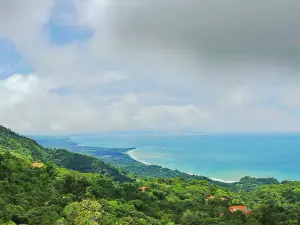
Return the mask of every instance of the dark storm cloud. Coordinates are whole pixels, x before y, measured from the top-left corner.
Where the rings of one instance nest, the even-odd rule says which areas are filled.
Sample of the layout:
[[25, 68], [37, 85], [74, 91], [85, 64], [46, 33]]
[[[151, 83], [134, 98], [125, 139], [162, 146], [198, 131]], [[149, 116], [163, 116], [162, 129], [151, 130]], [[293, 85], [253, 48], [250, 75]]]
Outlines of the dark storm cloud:
[[156, 0], [130, 1], [123, 2], [115, 0], [116, 1], [109, 1], [111, 6], [108, 11], [113, 32], [123, 45], [127, 44], [137, 48], [156, 47], [179, 51], [210, 59], [232, 61], [246, 61], [255, 63], [282, 64], [296, 64], [300, 62], [300, 1], [264, 0], [266, 1], [256, 0], [249, 1], [233, 0], [220, 1], [212, 0], [208, 1], [192, 0], [170, 0], [160, 1]]

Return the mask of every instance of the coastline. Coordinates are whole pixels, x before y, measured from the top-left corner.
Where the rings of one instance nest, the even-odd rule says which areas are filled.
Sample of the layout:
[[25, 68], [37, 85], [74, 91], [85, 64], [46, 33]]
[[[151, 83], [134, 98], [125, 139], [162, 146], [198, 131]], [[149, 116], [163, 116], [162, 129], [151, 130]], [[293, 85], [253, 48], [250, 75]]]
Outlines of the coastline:
[[134, 149], [124, 152], [124, 154], [128, 155], [130, 158], [136, 161], [149, 166], [150, 165], [154, 165], [156, 164], [152, 164], [147, 162], [143, 160], [141, 160], [135, 156], [134, 155], [134, 151], [136, 151], [136, 149]]
[[[251, 168], [253, 163], [264, 168], [264, 157], [258, 157], [250, 160], [244, 160], [252, 163], [247, 168], [241, 168], [244, 166], [235, 166], [236, 170], [231, 170], [230, 168], [225, 172], [227, 160], [237, 161], [239, 157], [227, 157], [227, 155], [221, 154], [214, 162], [210, 170], [204, 165], [201, 167], [197, 167], [189, 166], [189, 159], [185, 160], [179, 166], [178, 163], [185, 154], [181, 155], [183, 150], [175, 153], [179, 155], [174, 156], [172, 151], [164, 151], [163, 148], [169, 148], [161, 146], [167, 146], [168, 143], [164, 144], [163, 143], [158, 146], [148, 145], [141, 148], [122, 148], [121, 146], [129, 145], [134, 146], [134, 143], [119, 143], [117, 147], [113, 148], [109, 146], [115, 146], [114, 143], [104, 142], [106, 147], [98, 147], [103, 145], [100, 138], [84, 141], [80, 139], [77, 140], [72, 137], [68, 137], [44, 136], [36, 136], [38, 137], [31, 136], [41, 145], [48, 148], [63, 148], [75, 152], [79, 152], [85, 154], [91, 154], [96, 157], [100, 157], [104, 155], [121, 156], [113, 159], [105, 160], [109, 163], [126, 163], [126, 158], [129, 162], [132, 160], [141, 163], [140, 166], [145, 165], [150, 165], [157, 166], [186, 174], [205, 177], [218, 182], [227, 183], [231, 183], [240, 181], [240, 179], [246, 176], [257, 178], [274, 178], [279, 181], [290, 180], [299, 180], [294, 173], [294, 169], [291, 174], [288, 170], [284, 170], [288, 165], [282, 165], [282, 170], [280, 170], [276, 167], [263, 172]], [[296, 158], [294, 157], [290, 157], [291, 154], [282, 154], [275, 149], [276, 155], [283, 158], [275, 158], [279, 160], [288, 160]], [[191, 159], [196, 164], [203, 159], [201, 155]], [[219, 168], [219, 162], [224, 163], [225, 166]], [[264, 151], [258, 151], [258, 156], [263, 156], [267, 154], [259, 154]], [[122, 162], [122, 156], [119, 154], [124, 154], [125, 161]], [[204, 156], [209, 161], [204, 161], [210, 163], [210, 157]], [[286, 137], [284, 137], [282, 144], [286, 143]], [[272, 143], [269, 138], [267, 143]], [[177, 160], [171, 158], [177, 156]], [[262, 146], [257, 145], [259, 150]], [[160, 158], [164, 158], [167, 160], [160, 160]], [[179, 148], [185, 148], [180, 145]], [[230, 151], [230, 148], [224, 148]], [[185, 143], [185, 146], [189, 143]], [[241, 155], [242, 158], [245, 155]], [[177, 147], [177, 145], [172, 147]]]
[[[155, 164], [150, 163], [140, 159], [134, 155], [134, 152], [138, 149], [134, 149], [124, 152], [124, 154], [128, 155], [130, 158], [136, 161], [148, 166], [153, 165], [162, 166], [160, 167], [168, 168], [167, 166]], [[216, 181], [224, 183], [235, 183], [239, 181], [225, 180], [217, 178], [213, 178], [209, 177], [208, 178], [214, 181]], [[201, 175], [193, 173], [182, 171], [180, 172], [184, 173], [194, 176], [192, 175], [197, 176], [204, 176], [206, 175]]]

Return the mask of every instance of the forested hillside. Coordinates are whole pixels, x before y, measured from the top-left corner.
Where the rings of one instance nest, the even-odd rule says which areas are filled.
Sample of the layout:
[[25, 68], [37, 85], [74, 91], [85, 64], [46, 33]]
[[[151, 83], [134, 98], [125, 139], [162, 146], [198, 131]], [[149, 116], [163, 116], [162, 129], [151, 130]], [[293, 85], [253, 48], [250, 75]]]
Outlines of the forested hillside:
[[82, 154], [77, 153], [73, 153], [69, 151], [62, 149], [52, 149], [44, 148], [35, 141], [17, 134], [6, 128], [0, 125], [0, 149], [22, 154], [23, 155], [33, 159], [38, 160], [45, 163], [53, 163], [60, 167], [64, 167], [68, 169], [76, 170], [82, 172], [95, 172], [108, 175], [109, 176], [116, 180], [123, 181], [130, 181], [131, 179], [126, 176], [117, 169], [105, 163], [101, 160], [97, 158]]
[[[61, 225], [97, 224], [110, 225], [173, 225], [177, 224], [188, 225], [225, 225], [264, 224], [295, 225], [300, 223], [300, 182], [284, 182], [280, 184], [263, 185], [251, 191], [241, 193], [229, 191], [228, 189], [200, 180], [188, 180], [181, 178], [168, 178], [144, 179], [140, 177], [135, 180], [130, 179], [117, 170], [105, 164], [98, 159], [74, 154], [61, 149], [55, 151], [43, 148], [31, 140], [22, 137], [6, 129], [1, 127], [0, 138], [0, 224]], [[241, 209], [246, 205], [249, 209], [243, 212], [239, 210], [233, 212], [235, 208], [230, 206], [237, 206]], [[251, 178], [245, 178], [244, 183], [251, 182]]]

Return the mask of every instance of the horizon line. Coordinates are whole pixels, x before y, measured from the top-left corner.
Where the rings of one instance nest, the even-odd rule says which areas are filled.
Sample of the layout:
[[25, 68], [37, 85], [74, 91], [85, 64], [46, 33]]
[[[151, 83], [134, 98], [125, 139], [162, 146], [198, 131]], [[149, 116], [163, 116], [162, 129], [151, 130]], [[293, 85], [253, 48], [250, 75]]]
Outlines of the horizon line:
[[37, 136], [60, 137], [64, 137], [88, 135], [141, 135], [192, 135], [203, 135], [224, 134], [300, 134], [300, 130], [298, 131], [216, 131], [204, 132], [206, 131], [200, 132], [177, 132], [155, 131], [117, 131], [101, 132], [97, 131], [93, 132], [71, 133], [39, 133], [40, 132], [29, 133], [21, 132], [20, 134], [24, 135], [25, 136]]

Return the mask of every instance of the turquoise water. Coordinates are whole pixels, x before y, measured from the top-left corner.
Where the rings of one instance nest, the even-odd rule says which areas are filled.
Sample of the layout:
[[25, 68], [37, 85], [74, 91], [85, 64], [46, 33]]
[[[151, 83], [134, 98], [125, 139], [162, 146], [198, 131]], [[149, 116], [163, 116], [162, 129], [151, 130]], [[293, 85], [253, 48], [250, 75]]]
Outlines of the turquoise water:
[[147, 163], [161, 165], [169, 168], [219, 179], [226, 180], [237, 180], [246, 175], [258, 177], [274, 177], [280, 180], [300, 180], [300, 134], [224, 134], [178, 135], [153, 135], [113, 134], [111, 135], [100, 135], [78, 136], [70, 138], [81, 145], [100, 147], [117, 147], [121, 148], [128, 147], [134, 147], [138, 148], [132, 154], [133, 158]]

